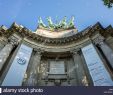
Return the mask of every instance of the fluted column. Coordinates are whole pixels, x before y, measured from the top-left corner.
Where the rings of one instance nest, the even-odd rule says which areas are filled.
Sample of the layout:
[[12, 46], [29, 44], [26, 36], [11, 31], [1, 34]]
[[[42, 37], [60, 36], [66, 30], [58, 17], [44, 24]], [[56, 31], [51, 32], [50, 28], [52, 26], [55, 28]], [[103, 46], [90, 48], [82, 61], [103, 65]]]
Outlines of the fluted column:
[[10, 54], [15, 45], [17, 45], [17, 44], [16, 40], [15, 42], [11, 41], [7, 44], [6, 45], [0, 52], [0, 72], [2, 68]]
[[81, 57], [80, 54], [81, 53], [80, 50], [78, 51], [73, 51], [73, 57], [75, 65], [75, 69], [77, 76], [77, 80], [78, 84], [77, 82], [78, 86], [87, 86], [88, 85], [86, 76], [84, 70]]
[[112, 67], [113, 69], [113, 51], [106, 43], [105, 41], [104, 43], [104, 38], [102, 37], [97, 37], [99, 38], [95, 39], [94, 43], [95, 41], [95, 44], [99, 44], [98, 45], [103, 52], [108, 61]]
[[39, 50], [35, 50], [35, 54], [34, 57], [33, 62], [30, 69], [30, 75], [28, 80], [27, 85], [32, 86], [36, 86], [37, 85], [38, 75], [38, 66], [40, 65], [41, 57], [41, 51]]

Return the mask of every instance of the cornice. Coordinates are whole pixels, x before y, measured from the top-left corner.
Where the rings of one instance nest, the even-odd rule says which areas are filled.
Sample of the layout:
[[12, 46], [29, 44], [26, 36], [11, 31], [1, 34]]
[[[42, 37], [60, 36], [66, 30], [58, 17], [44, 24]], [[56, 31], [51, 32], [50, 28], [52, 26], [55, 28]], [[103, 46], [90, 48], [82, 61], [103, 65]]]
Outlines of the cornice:
[[106, 32], [107, 33], [108, 33], [113, 36], [113, 28], [110, 24], [109, 26], [105, 28]]
[[[27, 28], [22, 26], [23, 25], [18, 25], [17, 23], [13, 23], [9, 29], [2, 27], [4, 26], [0, 27], [0, 34], [8, 35], [8, 36], [14, 33], [16, 33], [24, 38], [24, 37], [30, 40], [32, 40], [38, 43], [50, 44], [54, 45], [54, 44], [56, 45], [57, 44], [61, 45], [59, 44], [66, 44], [82, 40], [86, 37], [90, 37], [92, 35], [96, 32], [105, 33], [109, 33], [104, 31], [108, 31], [109, 29], [109, 28], [104, 29], [100, 23], [98, 21], [95, 25], [88, 27], [82, 31], [77, 33], [77, 34], [72, 35], [72, 36], [61, 38], [50, 38], [39, 35], [35, 33]], [[110, 31], [113, 31], [113, 27], [112, 29], [110, 28]]]

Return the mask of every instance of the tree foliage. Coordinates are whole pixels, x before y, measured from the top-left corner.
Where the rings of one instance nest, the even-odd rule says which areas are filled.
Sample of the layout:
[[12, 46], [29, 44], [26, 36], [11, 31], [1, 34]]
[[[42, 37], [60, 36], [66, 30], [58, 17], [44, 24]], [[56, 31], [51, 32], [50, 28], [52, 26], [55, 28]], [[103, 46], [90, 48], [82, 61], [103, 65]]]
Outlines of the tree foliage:
[[111, 8], [113, 4], [113, 0], [102, 0], [104, 1], [104, 5], [108, 6], [108, 8]]

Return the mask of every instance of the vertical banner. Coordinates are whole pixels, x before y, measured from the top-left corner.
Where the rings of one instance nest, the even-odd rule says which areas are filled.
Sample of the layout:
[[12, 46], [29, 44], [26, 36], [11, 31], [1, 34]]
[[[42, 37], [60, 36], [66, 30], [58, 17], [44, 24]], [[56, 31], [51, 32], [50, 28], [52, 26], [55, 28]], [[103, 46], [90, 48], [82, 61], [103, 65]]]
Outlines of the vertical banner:
[[94, 84], [94, 86], [113, 86], [113, 82], [110, 76], [103, 63], [94, 47], [93, 44], [91, 44], [83, 48], [82, 49], [83, 54], [87, 65], [91, 76]]
[[6, 75], [6, 76], [2, 84], [2, 86], [21, 86], [22, 84], [22, 83], [24, 76], [25, 73], [30, 59], [32, 52], [32, 48], [27, 46], [23, 44], [22, 44], [19, 49], [16, 56], [15, 57], [7, 74]]

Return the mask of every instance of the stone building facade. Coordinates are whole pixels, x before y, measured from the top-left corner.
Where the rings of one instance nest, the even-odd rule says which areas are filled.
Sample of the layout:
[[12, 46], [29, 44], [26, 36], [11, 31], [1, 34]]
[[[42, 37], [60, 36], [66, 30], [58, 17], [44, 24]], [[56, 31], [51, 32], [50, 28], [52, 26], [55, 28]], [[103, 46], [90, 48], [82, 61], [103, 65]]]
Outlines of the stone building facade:
[[34, 32], [22, 26], [15, 23], [13, 23], [9, 29], [4, 26], [0, 26], [0, 85], [3, 86], [113, 86], [113, 30], [112, 26], [108, 26], [107, 28], [103, 28], [101, 24], [99, 23], [87, 28], [80, 32], [79, 33], [75, 27], [75, 29], [71, 29], [63, 30], [57, 32], [53, 32], [48, 30], [43, 29], [39, 29], [39, 28]]

